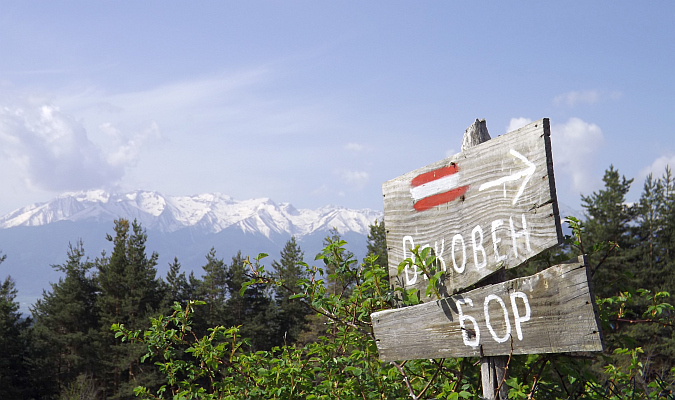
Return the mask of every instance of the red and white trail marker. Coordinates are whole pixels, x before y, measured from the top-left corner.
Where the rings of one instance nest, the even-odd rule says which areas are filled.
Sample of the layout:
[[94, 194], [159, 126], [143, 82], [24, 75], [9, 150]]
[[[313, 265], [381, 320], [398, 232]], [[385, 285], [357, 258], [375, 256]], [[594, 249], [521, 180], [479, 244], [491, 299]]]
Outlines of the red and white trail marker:
[[416, 176], [412, 179], [410, 192], [414, 202], [414, 209], [418, 211], [424, 211], [432, 208], [436, 206], [450, 202], [456, 199], [466, 193], [468, 186], [460, 186], [461, 175], [458, 165], [453, 163], [453, 164], [420, 174]]

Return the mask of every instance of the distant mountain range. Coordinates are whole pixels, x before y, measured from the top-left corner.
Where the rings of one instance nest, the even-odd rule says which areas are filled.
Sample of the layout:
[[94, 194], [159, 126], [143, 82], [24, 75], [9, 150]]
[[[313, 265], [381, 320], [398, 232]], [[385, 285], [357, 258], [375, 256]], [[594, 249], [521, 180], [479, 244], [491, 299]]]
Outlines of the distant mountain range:
[[104, 250], [110, 253], [111, 245], [105, 239], [105, 233], [112, 233], [114, 219], [123, 218], [139, 221], [148, 233], [147, 249], [159, 253], [158, 271], [163, 275], [168, 268], [168, 264], [176, 256], [186, 272], [193, 270], [199, 276], [207, 253], [213, 247], [226, 262], [240, 250], [246, 255], [255, 255], [262, 252], [270, 254], [268, 261], [279, 258], [279, 252], [287, 241], [294, 235], [304, 252], [306, 261], [311, 262], [322, 247], [322, 242], [332, 228], [336, 228], [349, 244], [348, 248], [360, 258], [364, 256], [369, 225], [383, 216], [382, 212], [367, 209], [354, 210], [336, 206], [327, 206], [315, 210], [298, 209], [287, 203], [276, 203], [268, 198], [239, 201], [223, 194], [203, 194], [191, 196], [169, 196], [149, 191], [118, 193], [97, 190], [64, 194], [49, 202], [34, 204], [14, 211], [0, 218], [0, 249], [8, 258], [0, 267], [0, 275], [10, 274], [16, 281], [22, 307], [25, 311], [51, 282], [57, 282], [60, 275], [49, 266], [65, 262], [69, 244], [82, 240], [88, 256], [93, 259]]
[[135, 219], [148, 229], [169, 233], [188, 228], [205, 233], [218, 233], [233, 226], [245, 233], [261, 234], [269, 238], [274, 234], [290, 234], [298, 238], [318, 232], [324, 232], [336, 227], [340, 232], [353, 231], [364, 235], [368, 233], [368, 225], [382, 216], [382, 212], [370, 210], [352, 210], [335, 206], [328, 206], [315, 210], [297, 209], [288, 203], [277, 203], [267, 198], [236, 201], [229, 196], [215, 193], [186, 196], [169, 196], [149, 191], [136, 191], [125, 193], [111, 193], [100, 190], [64, 194], [49, 202], [35, 204], [19, 209], [0, 218], [0, 230], [21, 226], [41, 226], [61, 221], [82, 222], [109, 222], [119, 218]]

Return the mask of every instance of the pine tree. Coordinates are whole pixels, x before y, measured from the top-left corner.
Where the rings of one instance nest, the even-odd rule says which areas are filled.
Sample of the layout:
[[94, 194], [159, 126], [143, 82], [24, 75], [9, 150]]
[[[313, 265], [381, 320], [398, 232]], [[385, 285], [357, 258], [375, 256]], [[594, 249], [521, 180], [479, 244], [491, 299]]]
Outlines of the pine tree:
[[[336, 255], [324, 254], [324, 258], [326, 278], [326, 286], [327, 290], [330, 294], [337, 295], [346, 294], [349, 290], [350, 286], [355, 283], [353, 273], [350, 267], [351, 263], [343, 263], [341, 266], [330, 260]], [[332, 244], [337, 244], [343, 242], [340, 232], [335, 227], [330, 230], [328, 236], [323, 240], [324, 250]], [[354, 260], [354, 254], [346, 249], [342, 246], [331, 247], [340, 253], [339, 257], [343, 260]]]
[[656, 288], [663, 277], [662, 273], [667, 261], [666, 253], [667, 249], [663, 245], [664, 218], [662, 214], [664, 207], [664, 188], [660, 179], [654, 179], [650, 173], [645, 180], [642, 194], [636, 209], [635, 224], [632, 228], [636, 246], [636, 254], [635, 261], [641, 266], [636, 271], [636, 286], [643, 288]]
[[195, 300], [199, 299], [198, 293], [200, 288], [202, 284], [201, 280], [195, 276], [193, 271], [191, 271], [189, 276], [188, 274], [185, 296], [188, 300]]
[[170, 309], [174, 302], [177, 302], [184, 306], [190, 298], [188, 293], [189, 289], [189, 284], [184, 272], [181, 272], [181, 265], [175, 256], [173, 262], [169, 264], [169, 270], [166, 276], [166, 282], [163, 282], [164, 294], [163, 309], [165, 314]]
[[98, 369], [98, 349], [96, 345], [99, 325], [96, 303], [97, 287], [90, 271], [94, 265], [88, 259], [84, 259], [84, 249], [81, 241], [74, 246], [69, 247], [67, 263], [60, 265], [56, 265], [52, 267], [66, 275], [57, 282], [51, 285], [52, 291], [43, 293], [43, 297], [36, 302], [32, 310], [34, 320], [33, 333], [36, 348], [40, 356], [35, 363], [41, 370], [42, 395], [46, 397], [49, 393], [63, 391], [77, 380], [78, 376], [92, 376]]
[[276, 278], [283, 282], [283, 286], [275, 288], [275, 299], [278, 310], [278, 322], [279, 334], [276, 336], [275, 345], [282, 345], [278, 339], [283, 337], [286, 344], [290, 344], [296, 342], [300, 334], [307, 324], [307, 317], [311, 312], [308, 306], [296, 299], [290, 299], [292, 295], [301, 291], [300, 284], [301, 279], [307, 278], [305, 269], [303, 265], [304, 261], [304, 254], [297, 243], [295, 237], [291, 237], [282, 250], [280, 254], [280, 262], [273, 261], [272, 265]]
[[[31, 322], [30, 318], [23, 318], [19, 310], [19, 303], [15, 301], [17, 293], [14, 281], [8, 276], [0, 286], [0, 399], [10, 399], [35, 398], [31, 381], [31, 373], [29, 365], [30, 347], [28, 332]], [[6, 259], [6, 255], [0, 255], [0, 264]]]
[[369, 226], [369, 233], [367, 237], [367, 256], [374, 255], [378, 256], [376, 263], [381, 266], [388, 266], [388, 256], [386, 240], [386, 233], [384, 221], [375, 220], [373, 224]]
[[[633, 206], [626, 204], [625, 197], [629, 190], [633, 179], [627, 179], [611, 166], [605, 173], [603, 179], [605, 188], [588, 196], [581, 196], [582, 203], [588, 218], [586, 222], [586, 231], [581, 244], [610, 243], [591, 256], [591, 263], [594, 287], [597, 295], [604, 297], [615, 295], [625, 289], [627, 282], [632, 276], [628, 263], [631, 253], [632, 238], [630, 232], [630, 223], [633, 219], [635, 211]], [[593, 249], [584, 248], [585, 253], [591, 253]]]
[[[633, 236], [631, 259], [626, 265], [635, 274], [634, 289], [648, 289], [653, 293], [668, 291], [672, 293], [675, 286], [675, 260], [673, 260], [673, 250], [674, 246], [673, 213], [675, 209], [675, 181], [668, 167], [660, 179], [654, 179], [651, 174], [646, 178], [640, 200], [636, 207], [635, 219], [631, 225]], [[640, 343], [649, 362], [644, 374], [655, 373], [660, 376], [665, 376], [671, 368], [675, 367], [675, 331], [672, 326], [656, 324], [626, 324], [618, 326], [615, 336], [627, 343]], [[649, 301], [640, 301], [626, 311], [626, 319], [641, 319], [648, 307], [652, 305]], [[673, 297], [664, 300], [673, 304]]]
[[243, 283], [250, 280], [244, 264], [244, 260], [240, 251], [233, 258], [226, 272], [226, 280], [228, 292], [228, 297], [226, 305], [227, 326], [234, 326], [241, 325], [240, 334], [249, 339], [253, 350], [268, 350], [282, 339], [275, 335], [280, 331], [275, 323], [277, 319], [275, 312], [275, 308], [266, 288], [263, 284], [255, 284], [248, 286], [244, 293], [240, 294]]
[[139, 361], [145, 350], [141, 344], [121, 343], [110, 331], [111, 324], [124, 324], [127, 328], [137, 329], [149, 326], [149, 317], [158, 313], [161, 303], [160, 283], [156, 278], [156, 267], [157, 254], [153, 253], [149, 258], [146, 254], [146, 233], [135, 220], [131, 226], [133, 232], [129, 232], [130, 224], [123, 219], [115, 221], [115, 238], [108, 235], [107, 239], [113, 243], [113, 251], [109, 257], [104, 255], [97, 261], [98, 271], [98, 281], [101, 291], [97, 303], [100, 310], [100, 328], [101, 340], [107, 347], [101, 355], [106, 373], [105, 380], [105, 395], [111, 398], [133, 398], [133, 388], [141, 383], [153, 386], [158, 384], [156, 372], [146, 374]]
[[669, 167], [666, 167], [665, 173], [660, 180], [660, 206], [658, 211], [660, 228], [656, 237], [656, 244], [659, 249], [660, 263], [659, 267], [654, 273], [658, 278], [655, 288], [659, 290], [674, 291], [675, 285], [675, 177]]
[[227, 267], [222, 259], [217, 258], [215, 249], [213, 247], [206, 257], [207, 263], [202, 267], [204, 271], [204, 276], [199, 282], [199, 286], [197, 290], [197, 298], [207, 303], [203, 306], [199, 307], [196, 314], [196, 326], [203, 329], [204, 333], [210, 327], [218, 325], [223, 325], [227, 323], [225, 305], [228, 295], [228, 288], [226, 271]]

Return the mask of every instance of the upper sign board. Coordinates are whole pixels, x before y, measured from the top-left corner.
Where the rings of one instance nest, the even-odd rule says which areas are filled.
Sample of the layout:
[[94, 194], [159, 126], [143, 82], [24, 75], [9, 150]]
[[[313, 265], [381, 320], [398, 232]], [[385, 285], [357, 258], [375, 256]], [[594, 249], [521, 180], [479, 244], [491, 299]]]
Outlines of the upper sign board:
[[561, 242], [563, 238], [558, 210], [551, 152], [549, 119], [542, 119], [517, 130], [485, 142], [461, 153], [383, 183], [384, 215], [389, 262], [389, 273], [392, 284], [409, 288], [418, 288], [424, 293], [428, 278], [414, 267], [406, 268], [398, 276], [398, 266], [403, 260], [412, 256], [410, 249], [418, 245], [422, 248], [430, 247], [436, 256], [437, 267], [445, 271], [443, 284], [450, 294], [472, 285], [503, 267], [512, 268]]

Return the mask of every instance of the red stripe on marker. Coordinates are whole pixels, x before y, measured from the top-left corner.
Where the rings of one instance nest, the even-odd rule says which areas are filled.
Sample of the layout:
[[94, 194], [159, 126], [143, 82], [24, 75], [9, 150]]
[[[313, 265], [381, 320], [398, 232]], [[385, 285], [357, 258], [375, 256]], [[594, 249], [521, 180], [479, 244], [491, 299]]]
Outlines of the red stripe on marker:
[[424, 184], [441, 178], [446, 176], [451, 175], [459, 171], [457, 164], [451, 164], [453, 165], [443, 167], [438, 169], [421, 174], [415, 177], [411, 182], [411, 187], [416, 187]]
[[467, 190], [469, 186], [464, 186], [452, 190], [427, 197], [415, 202], [414, 209], [418, 211], [424, 211], [432, 208], [436, 206], [450, 202], [463, 195]]

